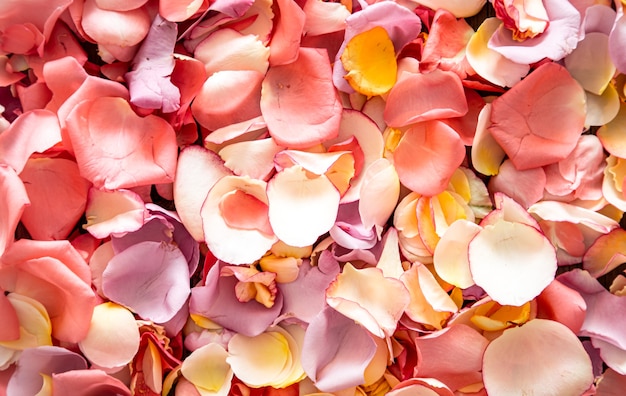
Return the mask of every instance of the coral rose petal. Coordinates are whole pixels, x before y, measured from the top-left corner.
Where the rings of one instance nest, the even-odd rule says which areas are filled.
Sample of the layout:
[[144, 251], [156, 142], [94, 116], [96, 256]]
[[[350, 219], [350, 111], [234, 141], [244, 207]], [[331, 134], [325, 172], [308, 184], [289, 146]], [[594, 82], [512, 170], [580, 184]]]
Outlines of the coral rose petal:
[[557, 267], [556, 253], [553, 246], [548, 239], [536, 229], [525, 224], [500, 221], [486, 226], [474, 238], [469, 245], [469, 259], [472, 276], [476, 284], [484, 289], [494, 300], [503, 305], [510, 305], [519, 306], [536, 297], [554, 278]]
[[307, 1], [303, 8], [306, 15], [303, 31], [304, 35], [316, 36], [339, 31], [345, 29], [346, 19], [350, 16], [350, 12], [342, 3], [332, 3], [319, 0], [314, 1]]
[[278, 19], [275, 15], [274, 21], [274, 27], [270, 44], [270, 54], [269, 61], [272, 66], [282, 65], [291, 63], [297, 60], [306, 17], [304, 10], [297, 3], [287, 0], [277, 0], [275, 3], [278, 9]]
[[384, 118], [387, 124], [392, 127], [401, 127], [418, 122], [443, 118], [460, 117], [467, 113], [468, 107], [461, 81], [456, 73], [437, 69], [429, 73], [402, 73], [399, 80], [393, 87], [387, 98], [384, 114]]
[[300, 247], [312, 245], [321, 235], [329, 231], [333, 225], [337, 216], [340, 197], [339, 193], [326, 176], [321, 176], [310, 178], [305, 170], [300, 165], [295, 165], [280, 172], [272, 178], [268, 184], [267, 191], [267, 196], [269, 203], [269, 220], [272, 228], [277, 237], [288, 245]]
[[13, 241], [15, 230], [19, 222], [25, 207], [30, 204], [27, 192], [22, 181], [11, 167], [4, 165], [0, 165], [0, 195], [3, 199], [0, 199], [0, 217], [2, 220], [0, 223], [0, 256]]
[[31, 205], [25, 209], [21, 220], [33, 238], [41, 240], [66, 239], [85, 211], [90, 183], [81, 177], [76, 163], [65, 158], [32, 158], [27, 163], [20, 176], [31, 200]]
[[417, 124], [408, 129], [401, 139], [393, 155], [393, 161], [401, 183], [413, 191], [428, 196], [433, 196], [445, 190], [454, 171], [462, 162], [465, 156], [465, 148], [458, 134], [447, 125], [437, 120]]
[[197, 12], [203, 4], [203, 0], [175, 0], [169, 1], [159, 2], [159, 14], [168, 21], [177, 22], [181, 22], [187, 20]]
[[503, 193], [512, 198], [526, 208], [539, 201], [543, 198], [546, 185], [546, 174], [543, 168], [534, 168], [523, 170], [517, 170], [511, 160], [505, 160], [501, 165], [499, 169], [498, 174], [491, 178], [488, 185], [490, 193], [499, 192]]
[[[326, 392], [333, 392], [362, 384], [365, 380], [364, 375], [366, 368], [376, 352], [376, 344], [369, 332], [349, 318], [328, 306], [316, 316], [306, 330], [302, 352], [302, 365], [308, 376], [314, 381], [317, 388]], [[319, 348], [322, 344], [325, 348]]]
[[342, 107], [332, 83], [330, 65], [327, 54], [324, 50], [309, 48], [301, 48], [297, 60], [290, 64], [273, 67], [268, 71], [262, 85], [261, 100], [260, 104], [262, 113], [271, 135], [279, 145], [294, 148], [308, 147], [337, 136], [341, 119], [341, 111]]
[[[529, 394], [583, 394], [591, 385], [594, 379], [590, 359], [578, 338], [565, 325], [549, 320], [535, 319], [520, 327], [510, 328], [488, 345], [483, 358], [483, 379], [486, 391], [490, 394], [510, 394], [519, 392]], [[561, 374], [557, 376], [552, 375], [552, 369]], [[516, 367], [525, 367], [525, 370], [517, 370]]]
[[583, 324], [587, 306], [582, 296], [575, 290], [567, 286], [556, 279], [547, 286], [537, 298], [537, 318], [553, 320], [561, 323], [568, 327], [573, 333], [578, 334]]
[[583, 130], [585, 118], [585, 98], [584, 91], [580, 86], [569, 74], [565, 68], [555, 63], [545, 63], [527, 77], [492, 103], [491, 124], [489, 131], [507, 154], [517, 169], [522, 170], [550, 164], [566, 158], [574, 148]]
[[94, 40], [103, 45], [112, 45], [124, 47], [129, 47], [137, 44], [146, 37], [150, 28], [151, 22], [147, 9], [140, 8], [123, 12], [107, 10], [98, 7], [96, 0], [86, 0], [84, 5], [81, 25], [85, 32]]
[[107, 368], [116, 368], [127, 364], [133, 359], [139, 348], [140, 338], [139, 330], [134, 317], [128, 309], [113, 303], [109, 302], [95, 306], [89, 331], [84, 339], [79, 342], [80, 349], [90, 362], [100, 367]]
[[174, 201], [176, 205], [177, 212], [186, 228], [196, 241], [205, 241], [202, 225], [201, 208], [210, 190], [219, 179], [232, 173], [225, 167], [223, 161], [213, 152], [198, 146], [189, 146], [182, 150], [179, 155], [174, 186]]
[[[177, 152], [176, 136], [170, 124], [156, 115], [149, 115], [142, 118], [135, 113], [128, 102], [121, 98], [106, 97], [80, 103], [70, 114], [67, 123], [69, 133], [81, 174], [98, 188], [110, 189], [136, 187], [142, 185], [172, 182], [175, 173]], [[113, 119], [110, 114], [117, 114]]]

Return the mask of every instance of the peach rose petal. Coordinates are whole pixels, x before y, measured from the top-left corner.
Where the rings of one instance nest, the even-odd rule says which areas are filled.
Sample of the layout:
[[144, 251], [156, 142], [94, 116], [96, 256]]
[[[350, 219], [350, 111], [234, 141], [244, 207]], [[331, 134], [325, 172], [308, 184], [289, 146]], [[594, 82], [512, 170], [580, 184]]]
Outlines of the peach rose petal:
[[30, 158], [20, 175], [31, 201], [31, 205], [25, 209], [21, 220], [33, 238], [41, 240], [60, 239], [66, 239], [85, 211], [90, 183], [81, 177], [76, 163], [70, 160], [56, 157], [58, 158]]
[[430, 326], [436, 329], [441, 329], [446, 321], [458, 308], [452, 299], [442, 288], [432, 273], [422, 264], [416, 261], [411, 268], [403, 273], [400, 279], [408, 291], [410, 296], [410, 301], [408, 305], [405, 309], [405, 313], [412, 321]]
[[13, 302], [7, 296], [3, 291], [0, 295], [0, 312], [4, 320], [4, 326], [0, 330], [0, 342], [12, 341], [20, 340], [20, 322], [18, 314]]
[[[583, 394], [591, 385], [594, 379], [590, 358], [575, 334], [565, 326], [557, 322], [543, 319], [534, 319], [522, 326], [508, 329], [499, 337], [492, 341], [486, 348], [483, 359], [483, 379], [486, 391], [490, 394], [563, 394], [576, 395]], [[558, 372], [559, 376], [553, 376], [554, 372]], [[525, 370], [517, 370], [522, 366]]]
[[568, 327], [573, 333], [578, 334], [582, 326], [587, 308], [587, 304], [579, 292], [563, 284], [557, 278], [547, 286], [537, 298], [537, 317], [543, 319], [547, 319], [559, 322]]
[[69, 56], [47, 62], [43, 66], [43, 76], [47, 86], [52, 93], [52, 97], [44, 109], [56, 112], [61, 104], [76, 91], [88, 76], [86, 71], [76, 58]]
[[269, 64], [270, 49], [266, 47], [259, 38], [251, 34], [243, 34], [231, 29], [219, 29], [198, 44], [194, 52], [194, 57], [204, 63], [206, 72], [209, 77], [214, 73], [221, 71], [240, 71], [244, 70], [253, 71], [263, 74], [267, 72]]
[[401, 74], [398, 81], [389, 92], [384, 113], [384, 119], [389, 127], [400, 127], [419, 122], [444, 118], [459, 117], [467, 113], [468, 107], [461, 81], [457, 74], [453, 72], [436, 69], [429, 73], [413, 73], [405, 72]]
[[42, 153], [57, 144], [61, 142], [61, 132], [58, 121], [57, 116], [48, 110], [39, 109], [26, 112], [21, 115], [4, 131], [0, 135], [0, 156], [2, 163], [9, 165], [18, 173], [21, 173], [29, 157], [34, 153]]
[[536, 297], [554, 278], [557, 267], [557, 263], [555, 249], [548, 239], [538, 230], [525, 224], [502, 221], [498, 221], [493, 224], [487, 225], [470, 241], [468, 253], [471, 273], [475, 283], [486, 291], [494, 300], [503, 305], [510, 305], [519, 306]]
[[196, 241], [205, 241], [202, 225], [201, 208], [210, 190], [219, 179], [232, 173], [224, 164], [217, 154], [213, 152], [198, 146], [190, 146], [183, 149], [179, 154], [174, 185], [174, 200], [179, 218]]
[[555, 63], [546, 63], [539, 67], [527, 77], [493, 102], [492, 107], [490, 132], [509, 157], [517, 169], [524, 170], [556, 162], [567, 157], [574, 148], [583, 130], [585, 117], [585, 92], [569, 74], [565, 68]]
[[278, 0], [274, 3], [277, 7], [278, 11], [273, 21], [274, 25], [273, 33], [270, 43], [270, 52], [269, 61], [272, 66], [285, 65], [293, 62], [297, 60], [306, 17], [304, 10], [297, 3], [287, 0]]
[[581, 224], [599, 233], [605, 234], [618, 227], [619, 225], [616, 221], [598, 212], [575, 205], [562, 202], [552, 201], [541, 201], [531, 206], [528, 210], [528, 212], [544, 220], [569, 222], [575, 224]]
[[626, 158], [626, 143], [623, 138], [622, 134], [623, 130], [623, 126], [626, 122], [626, 103], [621, 103], [617, 115], [609, 122], [598, 129], [597, 135], [606, 151], [615, 156], [622, 158]]
[[[215, 183], [209, 192], [200, 212], [202, 217], [205, 240], [212, 253], [220, 260], [233, 264], [249, 264], [261, 258], [271, 247], [278, 240], [272, 231], [271, 220], [268, 216], [268, 203], [269, 197], [266, 193], [266, 183], [249, 177], [225, 176]], [[240, 247], [246, 245], [246, 250]]]
[[87, 336], [78, 343], [81, 351], [91, 363], [104, 368], [116, 368], [125, 365], [131, 361], [139, 349], [140, 337], [138, 326], [132, 313], [126, 308], [111, 302], [106, 302], [95, 307]]
[[98, 7], [104, 10], [121, 11], [126, 11], [135, 9], [140, 7], [144, 5], [148, 0], [132, 0], [128, 1], [112, 0], [95, 0]]
[[329, 231], [336, 219], [340, 198], [340, 194], [327, 177], [323, 175], [311, 178], [306, 170], [297, 164], [276, 174], [270, 181], [267, 188], [267, 196], [269, 204], [269, 220], [272, 228], [277, 237], [288, 245], [299, 247], [312, 245], [321, 235]]
[[[66, 123], [81, 174], [98, 188], [113, 189], [172, 182], [176, 168], [177, 146], [174, 130], [165, 120], [155, 115], [149, 115], [142, 118], [133, 111], [129, 103], [121, 98], [106, 97], [82, 102], [70, 114]], [[110, 114], [117, 114], [113, 119]]]
[[585, 121], [585, 125], [598, 126], [603, 126], [611, 122], [616, 117], [620, 110], [621, 104], [617, 90], [613, 85], [608, 85], [601, 95], [595, 95], [589, 92], [586, 92], [587, 111], [587, 116]]
[[[218, 71], [212, 74], [204, 83], [191, 105], [192, 114], [198, 123], [208, 130], [212, 131], [254, 118], [261, 115], [259, 104], [261, 96], [261, 84], [265, 75], [257, 71], [251, 70], [240, 70], [232, 71]], [[223, 100], [226, 96], [230, 100]]]
[[206, 395], [225, 396], [230, 390], [233, 373], [231, 366], [226, 361], [229, 355], [227, 351], [220, 345], [216, 343], [209, 343], [191, 352], [191, 353], [183, 362], [181, 368], [182, 375], [195, 386], [200, 395]]
[[0, 228], [0, 256], [13, 241], [15, 231], [24, 210], [30, 202], [27, 192], [23, 183], [14, 170], [10, 167], [6, 165], [0, 165], [0, 195], [3, 199], [0, 199]]
[[398, 202], [400, 194], [400, 183], [398, 175], [394, 167], [387, 159], [382, 158], [372, 163], [365, 171], [361, 187], [359, 205], [359, 212], [364, 228], [370, 228], [374, 226], [383, 227], [391, 216]]
[[[262, 85], [261, 100], [260, 104], [262, 114], [266, 122], [271, 135], [279, 145], [294, 148], [308, 147], [336, 137], [338, 133], [342, 108], [332, 83], [331, 69], [326, 51], [312, 48], [301, 48], [297, 60], [290, 64], [272, 67], [267, 73]], [[303, 79], [303, 74], [309, 78]]]
[[101, 45], [110, 46], [131, 47], [141, 42], [146, 36], [150, 28], [151, 22], [147, 9], [141, 8], [125, 11], [112, 11], [99, 8], [96, 0], [86, 0], [84, 5], [81, 25], [87, 35]]
[[494, 138], [489, 131], [490, 120], [492, 107], [491, 103], [487, 103], [479, 113], [478, 121], [475, 135], [471, 147], [471, 153], [472, 163], [476, 171], [488, 176], [492, 176], [498, 173], [500, 165], [504, 159], [506, 154]]
[[482, 228], [472, 222], [461, 219], [452, 223], [443, 235], [435, 248], [433, 258], [434, 267], [437, 274], [443, 280], [460, 288], [465, 289], [475, 284], [469, 267], [468, 248], [470, 242]]
[[405, 132], [393, 154], [393, 162], [402, 184], [417, 193], [429, 196], [433, 196], [445, 190], [453, 173], [461, 164], [465, 156], [465, 148], [458, 134], [442, 121], [433, 120], [414, 125]]
[[469, 40], [466, 51], [466, 57], [469, 64], [481, 77], [494, 84], [504, 87], [512, 87], [528, 74], [530, 69], [529, 65], [516, 63], [488, 47], [489, 40], [502, 23], [498, 18], [486, 18], [479, 27], [475, 34]]
[[181, 22], [186, 20], [193, 16], [200, 8], [205, 3], [201, 0], [173, 0], [167, 1], [159, 2], [159, 14], [168, 21], [175, 22]]
[[478, 14], [487, 1], [485, 0], [469, 0], [471, 1], [463, 0], [416, 0], [417, 3], [435, 10], [442, 8], [452, 13], [458, 18], [464, 18], [473, 16]]
[[[392, 335], [396, 328], [397, 323], [410, 301], [410, 296], [404, 284], [396, 279], [384, 277], [381, 269], [373, 268], [356, 269], [349, 263], [344, 266], [343, 272], [337, 276], [336, 280], [332, 282], [326, 291], [326, 300], [329, 306], [346, 316], [361, 324], [374, 335], [380, 338]], [[373, 289], [377, 293], [372, 293]]]
[[386, 394], [389, 396], [452, 396], [455, 394], [446, 385], [437, 379], [429, 378], [411, 378], [401, 382], [397, 386], [393, 387], [391, 391]]
[[526, 208], [539, 201], [543, 198], [546, 185], [546, 173], [542, 167], [520, 170], [516, 169], [512, 162], [507, 159], [501, 164], [497, 175], [490, 179], [488, 187], [490, 192], [501, 192], [512, 198]]
[[304, 35], [316, 36], [339, 31], [345, 29], [346, 24], [345, 19], [350, 16], [350, 12], [344, 4], [338, 3], [327, 2], [320, 0], [306, 2], [303, 8], [306, 16], [303, 31]]
[[626, 231], [620, 228], [615, 228], [610, 232], [597, 238], [583, 256], [583, 268], [591, 273], [591, 275], [597, 278], [611, 271], [626, 261]]
[[112, 234], [121, 234], [138, 230], [143, 224], [147, 214], [144, 203], [137, 194], [129, 190], [117, 190], [109, 192], [91, 188], [89, 192], [87, 205], [85, 213], [88, 222], [82, 227], [96, 238], [105, 238]]
[[224, 165], [233, 171], [234, 174], [240, 176], [247, 176], [261, 180], [267, 180], [274, 169], [274, 157], [281, 151], [285, 149], [278, 145], [270, 138], [238, 142], [227, 145], [217, 153], [224, 161]]
[[564, 60], [565, 66], [570, 73], [580, 84], [585, 90], [596, 95], [600, 95], [607, 87], [616, 71], [615, 67], [611, 60], [609, 53], [609, 36], [605, 34], [597, 32], [590, 32], [585, 34], [584, 39], [578, 43], [577, 47]]

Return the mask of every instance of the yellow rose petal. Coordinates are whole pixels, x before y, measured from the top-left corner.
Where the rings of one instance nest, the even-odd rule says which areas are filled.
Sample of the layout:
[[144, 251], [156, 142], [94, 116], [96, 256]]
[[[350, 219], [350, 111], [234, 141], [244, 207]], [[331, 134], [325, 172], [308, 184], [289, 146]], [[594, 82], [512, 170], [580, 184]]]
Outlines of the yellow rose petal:
[[348, 43], [341, 56], [342, 63], [347, 73], [344, 77], [353, 89], [360, 93], [369, 96], [381, 95], [389, 91], [396, 82], [397, 68], [394, 46], [385, 29], [381, 27], [376, 27], [370, 30], [363, 32], [353, 37]]

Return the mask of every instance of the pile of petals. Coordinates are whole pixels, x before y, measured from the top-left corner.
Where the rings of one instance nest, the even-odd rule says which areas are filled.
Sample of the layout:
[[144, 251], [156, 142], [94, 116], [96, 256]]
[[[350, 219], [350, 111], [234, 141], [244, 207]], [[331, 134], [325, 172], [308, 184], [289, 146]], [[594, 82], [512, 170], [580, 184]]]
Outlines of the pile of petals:
[[626, 388], [626, 233], [622, 220], [626, 205], [626, 5], [618, 0], [339, 0], [8, 0], [0, 3], [0, 358], [0, 395], [170, 395], [174, 396], [245, 395], [393, 395], [618, 395]]

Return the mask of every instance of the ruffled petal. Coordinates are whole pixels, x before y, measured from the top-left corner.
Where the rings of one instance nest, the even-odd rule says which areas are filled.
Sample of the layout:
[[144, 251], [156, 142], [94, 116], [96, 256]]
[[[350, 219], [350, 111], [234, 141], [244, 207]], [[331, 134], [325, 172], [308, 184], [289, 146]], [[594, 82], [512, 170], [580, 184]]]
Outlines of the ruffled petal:
[[[262, 85], [261, 100], [260, 104], [262, 114], [266, 122], [271, 135], [279, 145], [294, 148], [300, 148], [312, 146], [337, 136], [341, 117], [341, 105], [338, 98], [331, 80], [331, 69], [327, 54], [322, 50], [310, 48], [301, 48], [297, 60], [290, 64], [273, 67], [268, 71]], [[302, 79], [303, 74], [309, 77]]]
[[[395, 330], [397, 323], [410, 300], [410, 295], [403, 283], [396, 279], [383, 277], [382, 270], [375, 268], [366, 268], [358, 270], [349, 263], [344, 266], [343, 271], [329, 287], [326, 292], [327, 303], [337, 311], [361, 324], [374, 335], [381, 338], [392, 335]], [[372, 287], [387, 296], [384, 300], [378, 298], [377, 294], [371, 294]]]
[[110, 302], [95, 306], [89, 330], [85, 338], [78, 343], [80, 349], [84, 355], [91, 363], [104, 368], [117, 368], [127, 364], [133, 359], [139, 348], [140, 336], [137, 324], [132, 313], [125, 308]]
[[[555, 394], [583, 394], [593, 383], [593, 374], [590, 359], [578, 338], [565, 325], [549, 320], [535, 319], [520, 327], [510, 328], [488, 345], [483, 358], [483, 380], [488, 394], [507, 394], [522, 392], [529, 394], [547, 392]], [[559, 372], [560, 376], [554, 376], [552, 370]], [[525, 370], [516, 370], [522, 364]]]
[[490, 132], [509, 157], [517, 169], [522, 170], [550, 164], [567, 157], [574, 148], [583, 130], [585, 117], [585, 97], [583, 89], [569, 74], [565, 68], [555, 63], [545, 63], [523, 80], [493, 102], [492, 107]]

